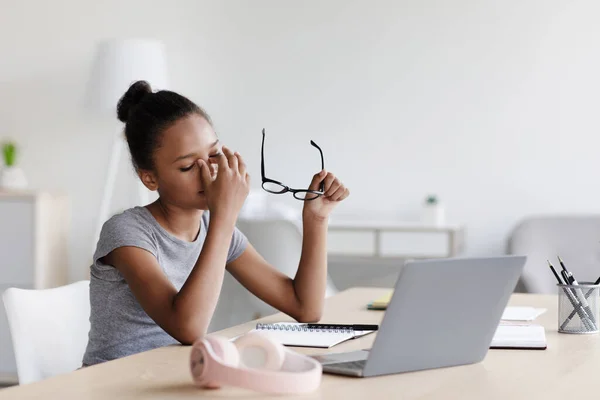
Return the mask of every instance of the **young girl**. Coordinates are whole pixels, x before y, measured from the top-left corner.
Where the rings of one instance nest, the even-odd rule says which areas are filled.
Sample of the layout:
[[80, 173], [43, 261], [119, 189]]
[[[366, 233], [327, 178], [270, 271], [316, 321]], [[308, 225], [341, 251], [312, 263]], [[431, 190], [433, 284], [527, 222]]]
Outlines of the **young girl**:
[[266, 262], [235, 226], [237, 217], [249, 190], [249, 175], [242, 157], [220, 143], [214, 131], [209, 116], [189, 99], [170, 91], [153, 92], [146, 81], [138, 81], [131, 86], [120, 100], [117, 107], [118, 118], [125, 123], [125, 133], [134, 166], [142, 182], [149, 190], [158, 191], [159, 200], [143, 207], [134, 207], [112, 217], [103, 226], [91, 268], [90, 294], [91, 310], [89, 339], [83, 362], [87, 366], [175, 343], [190, 344], [206, 333], [220, 294], [225, 269], [257, 297], [300, 322], [318, 321], [322, 313], [327, 273], [326, 240], [328, 216], [336, 204], [349, 196], [349, 190], [332, 174], [322, 170], [312, 178], [309, 188], [316, 191], [324, 181], [324, 195], [303, 204], [303, 240], [301, 257], [295, 278], [291, 279]]

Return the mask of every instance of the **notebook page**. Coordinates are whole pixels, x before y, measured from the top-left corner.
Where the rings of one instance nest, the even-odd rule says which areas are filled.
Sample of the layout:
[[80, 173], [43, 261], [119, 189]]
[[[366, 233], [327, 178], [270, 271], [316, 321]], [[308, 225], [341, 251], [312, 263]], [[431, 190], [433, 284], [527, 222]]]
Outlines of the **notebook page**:
[[291, 328], [298, 328], [305, 324], [288, 322], [284, 323], [276, 323], [279, 329], [253, 329], [252, 331], [258, 330], [266, 333], [274, 339], [284, 345], [288, 346], [309, 347], [328, 348], [347, 340], [351, 339], [355, 336], [354, 333], [346, 331], [336, 331], [330, 330], [326, 331], [320, 330], [309, 331], [297, 330]]

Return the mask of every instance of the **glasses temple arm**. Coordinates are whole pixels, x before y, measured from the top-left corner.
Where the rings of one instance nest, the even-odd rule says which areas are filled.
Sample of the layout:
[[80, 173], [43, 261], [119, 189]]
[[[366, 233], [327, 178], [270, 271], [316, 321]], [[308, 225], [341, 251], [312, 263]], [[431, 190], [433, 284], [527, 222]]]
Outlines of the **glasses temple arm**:
[[265, 134], [265, 130], [263, 127], [262, 134], [262, 138], [261, 157], [261, 175], [263, 180], [265, 179], [265, 175], [264, 156], [264, 146]]
[[[323, 153], [321, 149], [315, 142], [311, 140], [310, 143], [313, 146], [318, 149], [321, 159], [321, 171], [324, 170], [324, 158]], [[323, 192], [324, 192], [324, 182], [321, 182], [320, 187], [320, 191]]]

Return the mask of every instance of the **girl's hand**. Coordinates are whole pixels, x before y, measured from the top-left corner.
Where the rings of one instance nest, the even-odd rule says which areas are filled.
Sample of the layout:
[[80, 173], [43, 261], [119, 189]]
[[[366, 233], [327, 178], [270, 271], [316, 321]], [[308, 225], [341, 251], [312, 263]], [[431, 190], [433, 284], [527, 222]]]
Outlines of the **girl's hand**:
[[246, 166], [241, 156], [237, 152], [233, 153], [228, 147], [223, 146], [223, 153], [218, 160], [218, 172], [215, 179], [213, 171], [204, 160], [200, 159], [197, 162], [200, 168], [200, 177], [209, 210], [212, 218], [224, 219], [229, 222], [234, 223], [249, 192], [249, 182], [250, 178], [246, 170]]
[[349, 189], [344, 186], [339, 179], [334, 176], [331, 172], [328, 173], [324, 170], [314, 176], [310, 185], [309, 184], [309, 189], [318, 191], [320, 187], [320, 183], [324, 181], [324, 194], [313, 200], [306, 200], [304, 204], [303, 213], [303, 218], [313, 218], [319, 221], [323, 221], [326, 220], [331, 212], [337, 204], [349, 196]]

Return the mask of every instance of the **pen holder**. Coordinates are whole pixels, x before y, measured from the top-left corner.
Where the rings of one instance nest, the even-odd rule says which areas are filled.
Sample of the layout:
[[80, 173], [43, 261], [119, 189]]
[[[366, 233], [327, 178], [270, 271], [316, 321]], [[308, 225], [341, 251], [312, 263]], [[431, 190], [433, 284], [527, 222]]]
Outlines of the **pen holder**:
[[600, 324], [599, 317], [600, 303], [599, 299], [600, 289], [600, 285], [595, 285], [592, 283], [581, 283], [577, 285], [569, 285], [561, 284], [557, 285], [558, 289], [558, 333], [587, 334], [598, 333]]

